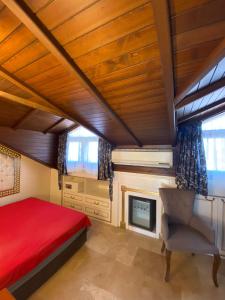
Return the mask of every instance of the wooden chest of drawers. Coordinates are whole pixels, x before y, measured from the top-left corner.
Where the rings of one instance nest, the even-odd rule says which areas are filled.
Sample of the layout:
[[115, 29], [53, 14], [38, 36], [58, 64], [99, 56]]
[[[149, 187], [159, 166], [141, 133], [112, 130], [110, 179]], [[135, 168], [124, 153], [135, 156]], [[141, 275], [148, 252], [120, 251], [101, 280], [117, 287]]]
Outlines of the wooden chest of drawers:
[[109, 199], [97, 197], [85, 194], [73, 193], [63, 193], [63, 206], [80, 211], [90, 216], [105, 222], [111, 222], [111, 203]]

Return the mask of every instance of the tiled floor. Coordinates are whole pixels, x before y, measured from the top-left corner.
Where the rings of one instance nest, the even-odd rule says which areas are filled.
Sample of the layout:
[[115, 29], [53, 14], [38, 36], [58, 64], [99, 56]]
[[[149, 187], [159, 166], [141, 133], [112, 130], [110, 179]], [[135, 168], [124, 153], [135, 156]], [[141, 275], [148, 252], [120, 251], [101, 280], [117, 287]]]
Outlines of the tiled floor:
[[160, 253], [161, 242], [158, 240], [147, 238], [129, 231], [124, 231], [114, 227], [102, 224], [104, 223], [93, 222], [93, 225], [89, 232], [87, 242], [52, 278], [30, 297], [30, 300], [92, 300], [165, 300], [220, 300], [225, 299], [225, 261], [223, 261], [218, 276], [220, 287], [215, 289], [211, 279], [211, 272], [212, 258], [205, 256], [195, 256], [180, 254], [173, 254], [172, 259], [171, 280], [168, 284], [163, 281], [164, 265], [164, 258]]

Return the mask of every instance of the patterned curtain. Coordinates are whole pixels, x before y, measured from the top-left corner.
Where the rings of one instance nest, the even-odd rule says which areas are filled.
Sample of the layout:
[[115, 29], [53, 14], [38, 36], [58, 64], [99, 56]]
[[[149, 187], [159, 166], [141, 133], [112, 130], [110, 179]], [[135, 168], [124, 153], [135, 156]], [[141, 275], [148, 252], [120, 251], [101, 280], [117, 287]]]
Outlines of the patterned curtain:
[[206, 195], [208, 194], [207, 177], [207, 172], [205, 154], [203, 140], [202, 135], [201, 122], [197, 122], [190, 124], [182, 125], [179, 127], [177, 140], [178, 154], [178, 164], [176, 172], [176, 182], [178, 189], [194, 190], [197, 194]]
[[67, 174], [66, 159], [66, 155], [67, 137], [67, 133], [65, 133], [59, 136], [58, 153], [58, 163], [57, 161], [58, 169], [58, 184], [60, 191], [62, 188], [62, 176]]
[[98, 153], [98, 180], [105, 180], [109, 179], [109, 191], [110, 199], [112, 202], [113, 192], [113, 177], [112, 158], [111, 160], [112, 154], [112, 146], [107, 142], [101, 138], [99, 138]]

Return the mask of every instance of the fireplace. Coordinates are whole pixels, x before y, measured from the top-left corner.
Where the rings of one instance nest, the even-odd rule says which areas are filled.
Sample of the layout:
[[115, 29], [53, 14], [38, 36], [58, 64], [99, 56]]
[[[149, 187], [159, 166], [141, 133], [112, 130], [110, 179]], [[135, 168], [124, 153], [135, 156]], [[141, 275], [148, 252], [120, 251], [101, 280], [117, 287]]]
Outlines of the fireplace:
[[156, 222], [156, 200], [151, 199], [147, 198], [138, 197], [138, 196], [129, 195], [129, 210], [128, 215], [129, 223], [131, 226], [135, 226], [149, 231], [153, 231], [155, 230]]

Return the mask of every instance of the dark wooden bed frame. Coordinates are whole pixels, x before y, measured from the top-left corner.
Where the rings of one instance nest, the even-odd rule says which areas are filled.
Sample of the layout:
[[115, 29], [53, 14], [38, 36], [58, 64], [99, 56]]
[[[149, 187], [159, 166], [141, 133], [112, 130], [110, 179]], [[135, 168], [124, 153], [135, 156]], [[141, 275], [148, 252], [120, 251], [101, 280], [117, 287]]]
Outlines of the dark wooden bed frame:
[[36, 290], [52, 276], [71, 256], [73, 256], [76, 251], [80, 249], [87, 239], [87, 229], [85, 229], [77, 239], [76, 239], [66, 248], [57, 256], [44, 267], [36, 274], [25, 282], [24, 284], [17, 289], [12, 292], [12, 293], [17, 300], [25, 300]]

